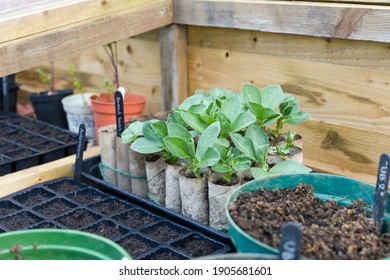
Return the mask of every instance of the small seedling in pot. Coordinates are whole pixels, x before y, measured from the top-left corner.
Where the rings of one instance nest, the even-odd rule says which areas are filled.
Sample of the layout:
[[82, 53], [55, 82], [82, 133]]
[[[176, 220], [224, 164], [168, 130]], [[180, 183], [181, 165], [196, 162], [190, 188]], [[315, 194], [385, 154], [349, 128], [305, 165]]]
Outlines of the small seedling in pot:
[[41, 81], [48, 86], [48, 95], [51, 95], [56, 93], [55, 87], [54, 70], [54, 62], [52, 61], [50, 61], [50, 72], [47, 72], [40, 68], [36, 69], [37, 72]]

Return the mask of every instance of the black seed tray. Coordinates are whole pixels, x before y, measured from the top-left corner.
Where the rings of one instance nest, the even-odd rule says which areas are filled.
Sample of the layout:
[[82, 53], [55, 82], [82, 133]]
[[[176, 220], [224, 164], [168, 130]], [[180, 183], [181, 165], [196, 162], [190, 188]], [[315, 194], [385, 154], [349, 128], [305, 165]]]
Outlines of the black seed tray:
[[75, 154], [77, 147], [77, 135], [67, 130], [40, 121], [25, 117], [12, 113], [7, 114], [1, 113], [0, 116], [0, 176], [59, 159], [63, 157]]
[[215, 254], [224, 254], [235, 250], [229, 235], [220, 232], [159, 205], [107, 184], [97, 184], [93, 186], [83, 183], [79, 186], [73, 184], [73, 178], [59, 178], [59, 179], [35, 185], [0, 199], [0, 232], [5, 232], [24, 229], [49, 228], [75, 229], [100, 235], [109, 238], [124, 247], [134, 259], [188, 259]]

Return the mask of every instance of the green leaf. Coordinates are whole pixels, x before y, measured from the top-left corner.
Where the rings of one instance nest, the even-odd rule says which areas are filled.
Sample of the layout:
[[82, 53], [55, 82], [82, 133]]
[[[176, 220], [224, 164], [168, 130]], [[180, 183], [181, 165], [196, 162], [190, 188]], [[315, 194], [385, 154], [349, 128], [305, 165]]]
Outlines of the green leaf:
[[283, 101], [284, 97], [282, 88], [278, 85], [269, 85], [261, 89], [261, 104], [262, 106], [267, 108], [274, 109], [278, 108], [280, 103]]
[[187, 142], [180, 138], [176, 137], [166, 136], [163, 140], [166, 146], [170, 152], [173, 155], [183, 159], [187, 158], [191, 158]]
[[216, 122], [207, 127], [207, 128], [200, 136], [197, 145], [196, 153], [196, 157], [198, 161], [202, 161], [208, 148], [214, 145], [216, 142], [220, 132], [220, 122]]
[[228, 98], [224, 101], [223, 102], [221, 108], [221, 112], [227, 117], [231, 124], [232, 123], [234, 122], [241, 111], [242, 107], [241, 100], [238, 94], [237, 94]]
[[198, 163], [197, 162], [197, 167], [200, 168], [208, 167], [212, 166], [220, 160], [220, 155], [216, 148], [212, 147], [208, 147], [204, 155]]
[[262, 169], [257, 167], [254, 167], [250, 169], [251, 171], [251, 173], [254, 178], [254, 179], [259, 180], [257, 179], [262, 179], [268, 177], [269, 177], [269, 173], [266, 171]]
[[225, 138], [218, 138], [216, 143], [221, 146], [225, 148], [228, 148], [230, 145], [229, 141]]
[[265, 108], [263, 112], [263, 117], [261, 126], [268, 126], [275, 122], [276, 121], [280, 118], [282, 117], [282, 114], [278, 113], [277, 113], [271, 109], [267, 108]]
[[173, 137], [177, 137], [182, 139], [186, 141], [187, 142], [189, 142], [193, 137], [189, 131], [184, 127], [181, 125], [173, 123], [169, 123], [167, 126], [168, 131], [168, 135]]
[[179, 109], [187, 111], [190, 107], [196, 104], [200, 104], [202, 100], [202, 96], [197, 94], [193, 95], [184, 100], [179, 107]]
[[230, 133], [230, 136], [234, 144], [237, 148], [239, 150], [243, 153], [249, 157], [254, 160], [256, 160], [256, 156], [254, 147], [252, 142], [249, 138], [239, 135], [241, 134], [235, 133]]
[[143, 136], [143, 122], [137, 121], [136, 121], [132, 123], [122, 132], [121, 137], [122, 144], [123, 143], [130, 143], [135, 141], [138, 137]]
[[290, 124], [300, 124], [304, 122], [310, 118], [310, 114], [307, 112], [299, 112], [295, 114], [286, 118], [285, 121], [285, 123]]
[[220, 161], [219, 161], [211, 167], [213, 171], [223, 173], [231, 171], [231, 167], [224, 162]]
[[164, 145], [163, 141], [163, 137], [155, 130], [152, 123], [146, 122], [144, 125], [143, 130], [144, 138], [158, 146], [160, 146]]
[[308, 173], [312, 171], [311, 169], [295, 161], [289, 160], [285, 160], [280, 162], [273, 167], [269, 170], [270, 175], [285, 174], [287, 174]]
[[253, 103], [262, 104], [261, 99], [262, 101], [261, 93], [260, 89], [259, 89], [255, 86], [251, 84], [243, 84], [241, 89], [243, 97], [246, 103]]
[[232, 124], [231, 128], [231, 132], [237, 132], [247, 127], [256, 121], [256, 117], [249, 111], [245, 111], [240, 113]]
[[233, 169], [237, 171], [241, 172], [250, 168], [251, 164], [251, 162], [250, 158], [244, 155], [240, 155], [240, 156], [235, 157], [232, 165]]
[[260, 166], [264, 166], [266, 164], [266, 160], [268, 153], [269, 148], [270, 146], [269, 144], [265, 144], [258, 147], [255, 147], [256, 161], [256, 162], [260, 164]]
[[132, 143], [131, 148], [132, 150], [142, 154], [151, 154], [159, 152], [163, 150], [163, 148], [148, 140], [148, 139], [143, 138], [139, 138]]
[[268, 144], [269, 144], [269, 141], [267, 136], [263, 130], [258, 126], [254, 124], [251, 124], [248, 128], [245, 134], [245, 137], [250, 138], [252, 142], [255, 149], [263, 145]]
[[194, 104], [196, 105], [192, 105], [188, 110], [188, 112], [203, 114], [204, 114], [207, 108], [206, 105], [202, 104]]
[[187, 112], [182, 112], [181, 117], [182, 115], [183, 120], [192, 128], [197, 131], [201, 133], [203, 133], [211, 123], [215, 122], [215, 119], [210, 117], [206, 115], [201, 115], [197, 113]]

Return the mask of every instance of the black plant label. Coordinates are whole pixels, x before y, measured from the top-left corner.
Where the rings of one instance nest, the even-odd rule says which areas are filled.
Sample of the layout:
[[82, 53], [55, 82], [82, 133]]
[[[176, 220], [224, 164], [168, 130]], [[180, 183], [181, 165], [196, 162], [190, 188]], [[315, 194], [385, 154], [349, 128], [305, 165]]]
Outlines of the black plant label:
[[382, 231], [383, 220], [387, 199], [388, 188], [389, 178], [390, 168], [389, 170], [390, 164], [390, 154], [382, 154], [380, 158], [378, 170], [376, 187], [375, 192], [373, 212], [373, 217], [377, 225], [380, 232]]
[[77, 147], [76, 154], [76, 158], [74, 174], [74, 182], [76, 185], [80, 185], [81, 179], [81, 175], [83, 156], [85, 145], [86, 129], [84, 124], [80, 124], [79, 129]]
[[300, 257], [301, 248], [302, 230], [300, 226], [296, 223], [292, 222], [286, 222], [282, 227], [280, 233], [280, 259], [285, 260], [298, 260]]
[[115, 99], [116, 117], [117, 135], [118, 136], [120, 137], [124, 129], [125, 124], [124, 119], [124, 114], [123, 97], [120, 91], [116, 91], [115, 94]]

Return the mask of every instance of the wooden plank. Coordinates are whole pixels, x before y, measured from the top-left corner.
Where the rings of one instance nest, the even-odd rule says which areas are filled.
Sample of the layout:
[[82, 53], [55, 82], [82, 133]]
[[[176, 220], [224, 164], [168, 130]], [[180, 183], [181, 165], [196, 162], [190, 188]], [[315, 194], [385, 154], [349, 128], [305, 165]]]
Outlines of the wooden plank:
[[[61, 177], [68, 176], [73, 176], [73, 173], [71, 169], [72, 166], [75, 162], [75, 154], [59, 160], [44, 164], [33, 167], [13, 173], [0, 177], [0, 198], [10, 194], [21, 190], [33, 185], [43, 182]], [[97, 146], [95, 146], [84, 152], [84, 159], [98, 155], [100, 152], [100, 148]]]
[[158, 28], [172, 23], [172, 4], [170, 0], [155, 0], [149, 3], [113, 13], [105, 16], [79, 22], [23, 38], [3, 43], [0, 44], [0, 61], [2, 61], [2, 66], [0, 69], [0, 76], [4, 76], [8, 74], [14, 73], [40, 65], [45, 61], [49, 61], [74, 55], [82, 50], [114, 41], [120, 40]]
[[304, 163], [309, 165], [310, 160], [316, 164], [312, 166], [321, 169], [320, 163], [325, 164], [322, 166], [333, 166], [332, 169], [326, 169], [326, 171], [337, 174], [353, 176], [360, 173], [376, 176], [380, 156], [382, 153], [390, 150], [390, 133], [380, 133], [369, 130], [346, 126], [321, 120], [311, 119], [303, 124], [292, 126], [286, 126], [285, 130], [290, 129], [302, 135], [303, 139]]
[[312, 168], [313, 171], [320, 172], [324, 173], [335, 174], [364, 181], [372, 184], [376, 184], [376, 175], [369, 174], [361, 172], [355, 172], [341, 166], [328, 163], [320, 162], [321, 161], [310, 159], [312, 158], [305, 157], [305, 165], [311, 168]]
[[383, 70], [388, 71], [390, 68], [390, 48], [389, 44], [363, 41], [354, 41], [342, 39], [335, 39], [297, 35], [261, 32], [250, 30], [243, 30], [227, 28], [221, 28], [190, 26], [188, 29], [188, 46], [221, 49], [231, 51], [258, 54], [302, 60], [361, 67], [376, 70]]
[[174, 8], [174, 23], [181, 24], [254, 30], [266, 32], [307, 35], [313, 36], [383, 42], [390, 42], [390, 30], [388, 26], [390, 19], [390, 6], [329, 3], [320, 3], [277, 1], [219, 0], [193, 0], [189, 1], [173, 0]]
[[188, 93], [187, 76], [187, 29], [185, 26], [171, 25], [170, 26], [161, 28], [160, 34], [161, 78], [161, 111], [167, 111], [179, 105], [185, 98], [183, 98], [182, 93]]
[[155, 2], [154, 0], [134, 0], [130, 1], [114, 0], [107, 1], [93, 0], [62, 0], [60, 1], [57, 0], [53, 1], [42, 1], [29, 4], [24, 3], [13, 8], [4, 9], [0, 9], [0, 30], [3, 30], [0, 34], [0, 42], [5, 42], [62, 27], [83, 21], [110, 15], [116, 12], [137, 7]]
[[314, 119], [325, 120], [350, 126], [375, 131], [379, 133], [389, 133], [390, 121], [390, 100], [389, 96], [390, 88], [390, 68], [386, 71], [378, 71], [346, 66], [260, 55], [229, 51], [222, 49], [216, 49], [188, 47], [189, 87], [190, 95], [197, 89], [208, 90], [214, 87], [224, 87], [240, 92], [241, 85], [246, 82], [252, 83], [260, 87], [270, 84], [280, 84], [285, 91], [295, 94], [300, 100], [302, 110], [309, 111]]

